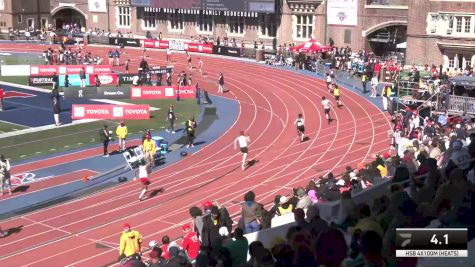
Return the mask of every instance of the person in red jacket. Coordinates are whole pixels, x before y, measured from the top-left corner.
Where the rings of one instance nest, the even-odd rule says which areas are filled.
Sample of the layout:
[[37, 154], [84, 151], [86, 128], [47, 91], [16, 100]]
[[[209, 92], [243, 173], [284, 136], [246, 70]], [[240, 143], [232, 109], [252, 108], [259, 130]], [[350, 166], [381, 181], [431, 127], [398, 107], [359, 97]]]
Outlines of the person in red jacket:
[[189, 224], [186, 224], [181, 227], [183, 231], [186, 235], [182, 243], [182, 247], [187, 253], [188, 257], [193, 264], [196, 259], [197, 257], [199, 252], [200, 246], [201, 245], [196, 232], [195, 231], [191, 231], [191, 228]]
[[171, 245], [169, 237], [165, 235], [165, 236], [162, 237], [162, 241], [163, 245], [161, 246], [162, 252], [162, 256], [165, 260], [169, 260], [170, 258], [169, 249], [170, 243]]
[[3, 88], [0, 88], [0, 111], [4, 110], [3, 109], [4, 92]]

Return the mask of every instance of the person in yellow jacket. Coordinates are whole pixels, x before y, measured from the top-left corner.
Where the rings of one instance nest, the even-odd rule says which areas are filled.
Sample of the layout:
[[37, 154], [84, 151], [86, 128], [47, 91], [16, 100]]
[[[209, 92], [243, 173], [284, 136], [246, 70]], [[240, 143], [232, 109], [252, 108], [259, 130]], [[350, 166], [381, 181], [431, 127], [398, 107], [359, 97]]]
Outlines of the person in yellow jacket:
[[154, 166], [154, 156], [156, 152], [156, 144], [154, 140], [152, 140], [150, 135], [147, 135], [143, 143], [143, 150], [145, 155], [145, 159], [149, 166]]
[[340, 108], [342, 107], [342, 103], [340, 99], [341, 93], [339, 86], [335, 84], [334, 87], [333, 93], [336, 101], [337, 102], [337, 106]]
[[141, 234], [136, 230], [132, 230], [130, 224], [126, 223], [123, 225], [124, 230], [120, 238], [119, 260], [124, 259], [122, 258], [132, 257], [136, 259], [140, 259], [141, 250], [142, 238]]
[[119, 142], [119, 152], [121, 152], [125, 150], [125, 140], [128, 134], [128, 130], [127, 127], [123, 121], [122, 121], [116, 130], [116, 135], [118, 136]]

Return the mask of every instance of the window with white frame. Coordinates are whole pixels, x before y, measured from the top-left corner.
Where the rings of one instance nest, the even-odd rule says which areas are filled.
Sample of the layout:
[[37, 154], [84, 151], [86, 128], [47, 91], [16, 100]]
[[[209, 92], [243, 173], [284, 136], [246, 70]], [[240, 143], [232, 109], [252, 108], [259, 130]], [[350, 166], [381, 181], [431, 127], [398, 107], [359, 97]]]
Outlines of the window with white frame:
[[157, 24], [158, 17], [158, 13], [156, 12], [151, 12], [150, 10], [146, 9], [145, 9], [143, 14], [143, 18], [144, 24], [143, 24], [145, 28], [156, 28]]
[[431, 15], [430, 32], [432, 33], [436, 33], [437, 30], [438, 16], [437, 14], [433, 14]]
[[455, 56], [449, 56], [448, 65], [449, 68], [454, 68], [455, 66]]
[[259, 16], [259, 23], [260, 35], [263, 37], [276, 37], [276, 16], [273, 14], [264, 14]]
[[118, 21], [118, 26], [121, 27], [130, 27], [131, 23], [131, 9], [130, 7], [126, 7], [120, 6], [121, 7], [117, 7]]
[[231, 16], [233, 17], [229, 17], [228, 27], [229, 31], [229, 33], [234, 34], [243, 34], [244, 32], [244, 19], [243, 17], [235, 16]]
[[456, 22], [456, 32], [458, 33], [462, 32], [462, 18], [464, 17], [458, 16], [456, 18], [455, 16]]
[[173, 30], [183, 30], [184, 26], [184, 14], [178, 13], [170, 13], [169, 16], [170, 28]]
[[314, 25], [313, 27], [313, 15], [295, 15], [295, 28], [296, 38], [301, 38], [305, 39], [312, 38]]
[[464, 30], [465, 33], [470, 33], [471, 21], [471, 17], [467, 17], [469, 16], [465, 17], [464, 16], [465, 21]]
[[198, 23], [199, 31], [202, 32], [212, 32], [213, 30], [213, 16], [211, 15], [199, 14], [198, 17]]

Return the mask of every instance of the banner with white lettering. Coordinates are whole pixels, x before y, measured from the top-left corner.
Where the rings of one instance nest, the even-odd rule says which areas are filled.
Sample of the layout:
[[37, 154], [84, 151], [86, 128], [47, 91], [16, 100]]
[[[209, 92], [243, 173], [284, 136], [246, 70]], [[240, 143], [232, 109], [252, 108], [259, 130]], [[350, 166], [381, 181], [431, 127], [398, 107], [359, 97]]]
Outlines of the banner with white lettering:
[[55, 74], [62, 75], [68, 75], [79, 74], [82, 68], [86, 74], [107, 74], [112, 73], [112, 67], [109, 65], [63, 65], [59, 66], [43, 65], [30, 65], [30, 71], [29, 75], [34, 76], [51, 76]]
[[53, 85], [53, 76], [30, 76], [28, 81], [30, 86], [40, 86]]
[[72, 104], [72, 120], [87, 119], [105, 119], [128, 120], [142, 120], [150, 118], [150, 105], [106, 105], [84, 104]]
[[76, 99], [130, 99], [130, 87], [89, 87], [85, 88], [75, 87], [64, 87], [63, 89], [65, 98]]
[[186, 51], [192, 52], [205, 53], [212, 54], [213, 52], [213, 44], [205, 44], [189, 43], [185, 43], [184, 46]]
[[140, 42], [140, 46], [146, 48], [152, 48], [165, 49], [169, 47], [169, 41], [165, 40], [158, 40], [146, 39], [142, 39], [138, 42]]
[[130, 99], [159, 99], [176, 98], [179, 93], [179, 98], [187, 99], [196, 98], [196, 87], [194, 86], [146, 86], [136, 87], [134, 86], [130, 88]]

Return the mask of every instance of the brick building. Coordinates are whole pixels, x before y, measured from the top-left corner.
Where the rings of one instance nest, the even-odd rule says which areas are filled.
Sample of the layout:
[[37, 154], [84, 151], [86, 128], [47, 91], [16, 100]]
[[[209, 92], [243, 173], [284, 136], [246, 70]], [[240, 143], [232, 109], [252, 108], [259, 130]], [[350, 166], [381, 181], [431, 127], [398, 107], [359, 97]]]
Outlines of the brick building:
[[[200, 35], [214, 38], [227, 36], [246, 43], [263, 42], [269, 46], [282, 44], [299, 43], [314, 38], [323, 43], [328, 43], [331, 39], [336, 46], [349, 46], [354, 50], [366, 49], [381, 55], [388, 51], [395, 51], [398, 44], [404, 46], [407, 40], [406, 64], [416, 64], [435, 63], [454, 68], [469, 65], [475, 66], [475, 1], [467, 0], [287, 0], [262, 0], [257, 2], [265, 2], [266, 6], [260, 6], [257, 12], [251, 12], [238, 6], [239, 0], [232, 2], [235, 7], [226, 11], [218, 11], [219, 7], [213, 7], [214, 10], [195, 8], [203, 1], [199, 0], [170, 1], [166, 0], [0, 0], [0, 29], [4, 31], [11, 27], [25, 28], [29, 26], [33, 28], [49, 24], [61, 26], [63, 22], [73, 22], [88, 28], [110, 29], [113, 33], [118, 30], [144, 36], [149, 31], [155, 38], [161, 31], [165, 38], [186, 39]], [[335, 20], [335, 13], [340, 20]], [[205, 0], [203, 2], [217, 2]], [[272, 1], [272, 8], [268, 5]]]

